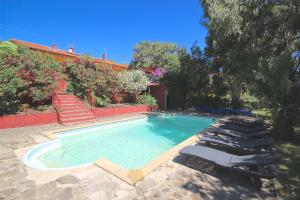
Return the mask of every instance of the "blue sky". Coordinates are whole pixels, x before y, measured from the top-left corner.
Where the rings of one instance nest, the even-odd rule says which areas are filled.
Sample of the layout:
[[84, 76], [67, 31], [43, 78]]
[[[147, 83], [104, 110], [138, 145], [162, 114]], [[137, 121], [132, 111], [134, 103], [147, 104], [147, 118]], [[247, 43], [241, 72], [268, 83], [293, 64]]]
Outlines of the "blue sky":
[[48, 46], [52, 44], [57, 44], [59, 48], [67, 50], [69, 44], [74, 45], [76, 53], [87, 53], [93, 56], [100, 57], [107, 48], [107, 58], [122, 63], [129, 63], [132, 57], [134, 45], [141, 41], [152, 41], [173, 42], [177, 43], [180, 47], [185, 47], [189, 49], [194, 41], [198, 40], [199, 45], [203, 48], [205, 44], [206, 29], [199, 24], [203, 14], [199, 0], [98, 0], [76, 1], [50, 0], [46, 1], [20, 0], [0, 0], [0, 40], [6, 40], [13, 38], [41, 44]]

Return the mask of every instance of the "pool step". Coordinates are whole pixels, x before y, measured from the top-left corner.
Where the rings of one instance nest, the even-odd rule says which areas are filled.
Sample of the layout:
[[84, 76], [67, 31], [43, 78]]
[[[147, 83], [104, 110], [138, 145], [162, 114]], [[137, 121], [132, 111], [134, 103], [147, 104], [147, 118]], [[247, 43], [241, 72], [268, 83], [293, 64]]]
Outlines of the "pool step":
[[59, 120], [61, 124], [65, 125], [77, 123], [94, 121], [95, 119], [94, 113], [88, 108], [88, 106], [83, 103], [77, 96], [70, 94], [59, 94], [55, 100], [53, 101], [53, 105], [54, 105], [57, 111], [59, 116]]

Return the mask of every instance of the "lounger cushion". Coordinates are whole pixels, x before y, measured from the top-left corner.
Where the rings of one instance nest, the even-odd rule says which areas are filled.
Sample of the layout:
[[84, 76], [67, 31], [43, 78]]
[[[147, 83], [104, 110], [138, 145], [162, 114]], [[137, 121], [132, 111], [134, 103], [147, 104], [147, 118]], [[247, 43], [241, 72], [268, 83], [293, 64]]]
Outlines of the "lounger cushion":
[[274, 159], [272, 155], [267, 153], [263, 154], [248, 155], [244, 156], [239, 156], [235, 155], [215, 149], [203, 146], [197, 145], [192, 145], [186, 147], [181, 150], [180, 151], [180, 155], [181, 154], [198, 157], [217, 164], [226, 167], [244, 166], [259, 165], [269, 164], [274, 162]]
[[240, 121], [228, 118], [224, 118], [217, 121], [220, 123], [225, 124], [230, 124], [244, 127], [248, 128], [252, 128], [257, 127], [264, 126], [264, 125], [263, 121], [259, 121], [247, 122]]
[[247, 133], [231, 130], [226, 129], [222, 128], [221, 128], [217, 125], [215, 125], [210, 128], [206, 129], [205, 133], [206, 132], [211, 132], [213, 133], [227, 135], [233, 137], [250, 138], [258, 137], [262, 136], [266, 136], [264, 135], [270, 132], [268, 130], [260, 131], [252, 133]]
[[180, 149], [180, 154], [198, 157], [212, 162], [218, 164], [222, 166], [229, 167], [231, 166], [230, 162], [231, 158], [231, 155], [227, 153], [214, 149], [206, 147], [194, 145], [193, 145], [185, 147], [181, 151]]
[[240, 138], [227, 136], [225, 135], [216, 135], [213, 133], [207, 132], [201, 137], [201, 141], [207, 142], [210, 143], [217, 144], [234, 148], [254, 148], [258, 147], [267, 146], [273, 144], [273, 140], [270, 138], [266, 138], [248, 139]]
[[263, 119], [259, 118], [252, 117], [246, 116], [233, 116], [226, 118], [228, 119], [242, 122], [251, 123], [259, 122], [263, 122]]
[[197, 145], [195, 146], [188, 146], [184, 148], [180, 151], [181, 154], [190, 156], [194, 156], [211, 162], [221, 166], [227, 168], [237, 171], [245, 175], [252, 176], [260, 178], [273, 178], [277, 176], [276, 168], [272, 165], [274, 162], [273, 157], [269, 154], [252, 155], [244, 156], [237, 156], [224, 152], [214, 149], [207, 147]]
[[263, 131], [267, 130], [267, 127], [263, 126], [255, 127], [246, 127], [230, 124], [219, 124], [218, 126], [221, 128], [231, 130], [238, 131], [246, 133], [252, 133], [256, 132]]

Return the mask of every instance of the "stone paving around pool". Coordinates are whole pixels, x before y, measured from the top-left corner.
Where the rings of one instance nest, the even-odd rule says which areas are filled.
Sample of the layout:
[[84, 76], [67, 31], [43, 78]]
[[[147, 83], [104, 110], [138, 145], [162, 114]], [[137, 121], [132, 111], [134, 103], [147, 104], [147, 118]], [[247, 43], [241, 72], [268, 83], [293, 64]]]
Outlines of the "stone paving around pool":
[[157, 199], [166, 200], [173, 200], [178, 199], [182, 200], [219, 199], [225, 200], [240, 199], [275, 199], [274, 194], [274, 186], [272, 181], [263, 179], [259, 180], [252, 180], [224, 169], [217, 168], [201, 160], [194, 158], [187, 159], [182, 156], [178, 156], [159, 167], [133, 186], [128, 184], [104, 170], [94, 165], [61, 172], [49, 172], [34, 170], [26, 167], [20, 159], [19, 152], [23, 151], [33, 145], [48, 141], [50, 140], [41, 134], [41, 132], [62, 128], [62, 125], [49, 125], [45, 126], [37, 126], [0, 130], [0, 200], [4, 199], [11, 200], [17, 199], [36, 200], [66, 200], [70, 199], [87, 200], [109, 200], [113, 199], [124, 200], [139, 200], [146, 199], [153, 200]]

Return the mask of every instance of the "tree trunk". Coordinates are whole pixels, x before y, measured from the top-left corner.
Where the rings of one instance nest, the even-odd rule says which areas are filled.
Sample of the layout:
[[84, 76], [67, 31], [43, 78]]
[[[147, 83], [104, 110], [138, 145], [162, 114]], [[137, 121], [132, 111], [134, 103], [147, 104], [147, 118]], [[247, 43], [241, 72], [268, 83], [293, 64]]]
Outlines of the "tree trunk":
[[241, 100], [240, 100], [242, 89], [242, 84], [240, 83], [236, 83], [232, 85], [231, 90], [231, 104], [233, 108], [237, 108], [241, 106]]
[[290, 105], [288, 106], [284, 106], [281, 110], [276, 116], [274, 120], [274, 131], [277, 136], [288, 139], [292, 139], [294, 135], [294, 126], [296, 125], [297, 121], [299, 118], [299, 114], [297, 111], [297, 107], [294, 105]]

